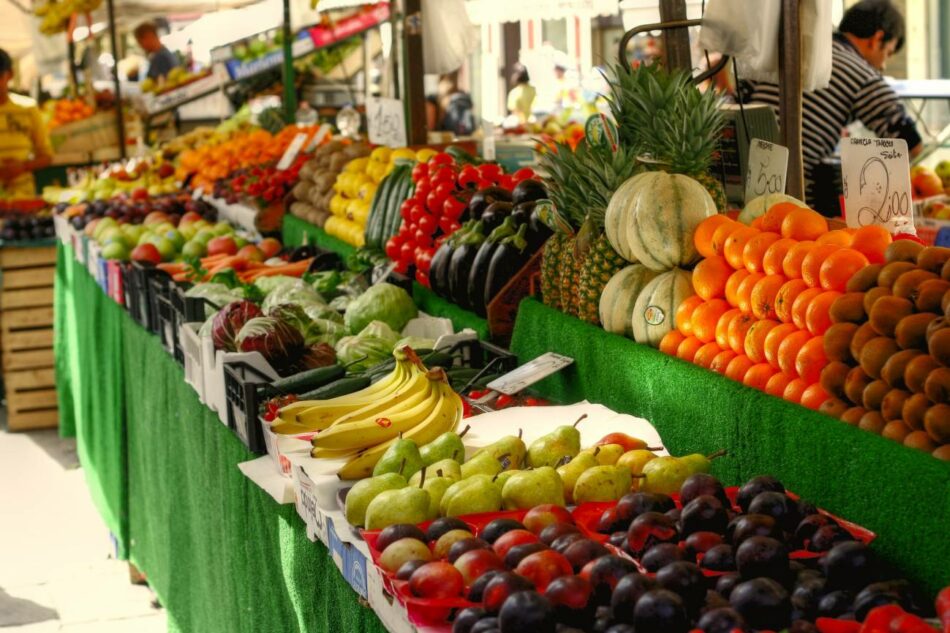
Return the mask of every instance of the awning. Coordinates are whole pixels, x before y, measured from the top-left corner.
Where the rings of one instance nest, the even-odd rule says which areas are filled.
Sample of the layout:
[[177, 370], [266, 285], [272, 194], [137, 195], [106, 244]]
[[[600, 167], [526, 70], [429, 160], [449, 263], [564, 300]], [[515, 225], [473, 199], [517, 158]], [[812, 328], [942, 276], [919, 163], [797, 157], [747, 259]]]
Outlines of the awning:
[[566, 17], [582, 15], [591, 17], [617, 15], [619, 11], [619, 0], [467, 0], [466, 5], [470, 18], [476, 24], [495, 22], [513, 22], [530, 19], [558, 19]]
[[[624, 28], [629, 30], [642, 25], [660, 22], [660, 14], [657, 0], [622, 0], [619, 4]], [[697, 19], [702, 17], [702, 0], [687, 0], [687, 19]]]

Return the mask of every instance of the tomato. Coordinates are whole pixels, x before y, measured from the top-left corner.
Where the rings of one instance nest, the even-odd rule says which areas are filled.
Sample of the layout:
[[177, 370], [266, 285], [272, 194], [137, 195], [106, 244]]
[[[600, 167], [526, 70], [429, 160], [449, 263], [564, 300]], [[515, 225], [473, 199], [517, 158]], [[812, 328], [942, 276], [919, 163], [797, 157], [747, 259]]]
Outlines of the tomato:
[[414, 241], [417, 247], [421, 247], [426, 248], [431, 247], [433, 243], [433, 237], [431, 233], [427, 233], [421, 229], [416, 229], [414, 236]]
[[414, 223], [418, 223], [420, 218], [424, 216], [426, 212], [422, 204], [414, 203], [410, 211], [410, 221]]
[[400, 274], [406, 274], [408, 271], [411, 263], [409, 260], [399, 259], [395, 263], [394, 271]]
[[513, 175], [515, 179], [519, 182], [523, 180], [535, 178], [536, 174], [535, 174], [534, 170], [529, 167], [524, 167], [517, 170]]
[[485, 389], [480, 390], [471, 390], [466, 396], [470, 399], [476, 400], [481, 398], [487, 394], [489, 390]]
[[395, 236], [386, 241], [385, 250], [386, 255], [389, 259], [394, 261], [400, 257], [402, 244], [400, 239], [396, 236]]
[[438, 221], [438, 226], [445, 234], [450, 235], [460, 228], [460, 225], [457, 221], [446, 215], [443, 215]]
[[426, 197], [433, 187], [432, 183], [430, 179], [426, 179], [416, 184], [414, 198], [421, 203], [425, 203]]
[[411, 238], [412, 232], [408, 220], [401, 223], [399, 230], [397, 234], [401, 241], [405, 241]]
[[429, 165], [426, 163], [417, 163], [413, 168], [411, 174], [411, 178], [414, 183], [418, 183], [422, 179], [427, 177], [429, 173]]
[[470, 188], [475, 186], [480, 177], [478, 170], [472, 165], [465, 165], [459, 173], [457, 180], [458, 185], [464, 188]]
[[436, 216], [441, 216], [443, 213], [445, 198], [440, 196], [439, 197], [438, 188], [429, 193], [426, 199], [426, 209], [432, 214]]
[[430, 186], [434, 188], [440, 183], [446, 183], [454, 188], [457, 177], [455, 170], [452, 167], [445, 166], [439, 167], [430, 175], [429, 182]]
[[442, 215], [457, 221], [465, 211], [467, 205], [464, 201], [460, 200], [453, 195], [449, 195], [444, 202], [442, 209]]
[[418, 228], [427, 235], [433, 235], [438, 226], [437, 220], [432, 215], [426, 214], [418, 220]]
[[400, 215], [403, 220], [407, 221], [411, 219], [411, 214], [410, 214], [413, 204], [415, 204], [414, 200], [410, 198], [402, 202], [400, 206]]
[[476, 191], [480, 191], [484, 189], [495, 185], [492, 181], [481, 178], [477, 182], [475, 187]]
[[511, 175], [501, 175], [498, 181], [498, 186], [509, 191], [513, 190], [517, 183], [517, 180]]
[[[472, 408], [468, 401], [462, 398], [463, 414], [463, 418], [471, 417], [472, 413]], [[275, 416], [276, 418], [276, 413]]]
[[417, 268], [415, 276], [416, 281], [425, 287], [429, 289], [430, 285], [428, 273], [422, 271]]
[[503, 173], [502, 167], [496, 163], [484, 163], [477, 168], [480, 177], [485, 180], [495, 182]]
[[402, 244], [400, 248], [399, 261], [404, 261], [408, 262], [414, 259], [414, 246], [412, 243], [407, 241]]
[[420, 249], [415, 257], [415, 264], [417, 269], [427, 274], [431, 267], [431, 260], [434, 253], [433, 249]]
[[514, 400], [512, 396], [506, 394], [502, 394], [498, 396], [495, 402], [495, 409], [501, 409], [506, 408], [512, 404]]
[[455, 162], [453, 158], [449, 153], [441, 152], [434, 155], [427, 163], [432, 166], [454, 165]]

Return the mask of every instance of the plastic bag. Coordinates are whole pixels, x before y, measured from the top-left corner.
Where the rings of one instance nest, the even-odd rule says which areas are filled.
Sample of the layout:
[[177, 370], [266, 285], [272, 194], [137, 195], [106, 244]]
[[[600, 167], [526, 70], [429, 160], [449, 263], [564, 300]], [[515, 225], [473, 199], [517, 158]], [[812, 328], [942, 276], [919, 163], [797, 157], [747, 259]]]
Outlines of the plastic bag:
[[476, 31], [468, 16], [465, 0], [422, 0], [422, 23], [423, 39], [427, 51], [433, 51], [424, 55], [425, 73], [432, 74], [441, 74], [453, 72], [460, 68], [476, 44]]

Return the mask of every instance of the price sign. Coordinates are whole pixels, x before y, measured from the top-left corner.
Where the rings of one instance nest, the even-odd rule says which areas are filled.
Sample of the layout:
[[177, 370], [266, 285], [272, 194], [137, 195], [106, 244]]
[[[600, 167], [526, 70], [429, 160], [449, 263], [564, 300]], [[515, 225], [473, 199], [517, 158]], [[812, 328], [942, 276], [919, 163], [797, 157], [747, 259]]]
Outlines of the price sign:
[[304, 521], [307, 527], [308, 536], [313, 535], [319, 539], [325, 530], [323, 518], [317, 507], [315, 484], [302, 467], [297, 466], [297, 475], [299, 483], [295, 502], [298, 514]]
[[907, 142], [901, 139], [859, 138], [848, 138], [842, 140], [842, 178], [847, 225], [852, 229], [870, 225], [882, 225], [892, 233], [903, 233], [917, 234], [914, 226]]
[[482, 120], [482, 128], [484, 132], [484, 136], [482, 146], [482, 156], [487, 161], [493, 161], [496, 157], [496, 132], [495, 127], [490, 121]]
[[284, 154], [276, 166], [277, 169], [282, 171], [288, 169], [293, 163], [303, 146], [303, 144], [307, 139], [307, 133], [298, 133], [287, 148]]
[[331, 131], [331, 126], [325, 123], [321, 125], [312, 138], [305, 151], [309, 153], [313, 152], [322, 142]]
[[573, 359], [569, 357], [550, 352], [542, 355], [493, 381], [487, 385], [491, 390], [513, 396], [533, 384], [573, 363]]
[[745, 191], [745, 198], [746, 202], [763, 195], [785, 192], [789, 151], [786, 147], [759, 139], [752, 139], [750, 146]]
[[192, 198], [196, 201], [201, 199], [203, 195], [204, 191], [202, 187], [199, 187], [194, 190]]
[[395, 99], [371, 97], [367, 99], [366, 110], [369, 138], [371, 143], [393, 147], [405, 147], [407, 142], [404, 113], [402, 102]]

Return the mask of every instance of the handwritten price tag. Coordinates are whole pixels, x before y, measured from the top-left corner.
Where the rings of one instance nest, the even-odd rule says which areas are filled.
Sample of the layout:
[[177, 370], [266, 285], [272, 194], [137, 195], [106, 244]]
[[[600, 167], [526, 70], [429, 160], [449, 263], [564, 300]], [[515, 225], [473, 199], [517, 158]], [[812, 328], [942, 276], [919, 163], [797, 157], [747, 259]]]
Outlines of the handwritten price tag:
[[914, 226], [907, 142], [901, 139], [857, 138], [848, 138], [842, 140], [842, 177], [847, 225], [852, 229], [870, 225], [881, 225], [893, 233], [917, 233]]
[[405, 120], [402, 102], [395, 99], [371, 97], [367, 99], [366, 110], [370, 143], [392, 147], [405, 147], [407, 143]]
[[294, 162], [308, 136], [306, 133], [298, 133], [287, 148], [284, 154], [276, 166], [277, 169], [282, 171], [288, 169]]
[[786, 147], [762, 140], [753, 138], [750, 145], [745, 191], [745, 198], [746, 202], [763, 195], [785, 192], [789, 151]]
[[323, 123], [313, 137], [305, 151], [309, 153], [313, 152], [322, 142], [332, 130], [329, 124]]

